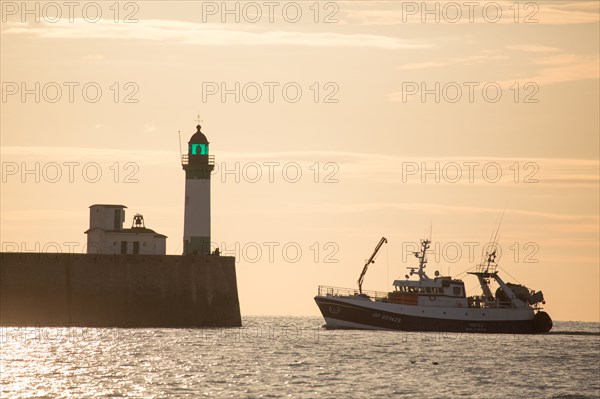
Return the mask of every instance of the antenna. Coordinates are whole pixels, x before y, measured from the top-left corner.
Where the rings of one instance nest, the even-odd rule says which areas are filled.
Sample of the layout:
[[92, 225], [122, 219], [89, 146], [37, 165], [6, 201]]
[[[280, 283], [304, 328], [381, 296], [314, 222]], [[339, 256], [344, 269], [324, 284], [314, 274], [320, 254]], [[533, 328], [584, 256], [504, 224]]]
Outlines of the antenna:
[[181, 140], [181, 134], [180, 130], [178, 131], [179, 137], [179, 146], [180, 154], [180, 158], [182, 157], [182, 153]]
[[487, 267], [489, 268], [491, 262], [496, 260], [497, 252], [500, 236], [500, 229], [506, 210], [506, 204], [501, 215], [496, 228], [492, 229], [492, 233], [490, 237], [490, 240], [488, 244], [490, 244], [490, 249], [486, 248], [485, 254], [482, 250], [482, 259], [480, 264], [483, 265], [487, 262]]
[[500, 220], [497, 227], [495, 236], [494, 237], [494, 247], [496, 247], [498, 245], [499, 235], [500, 228], [503, 220], [504, 214], [505, 216], [506, 207], [505, 207], [501, 215]]
[[387, 278], [386, 282], [388, 285], [390, 280], [389, 275], [389, 271], [390, 273], [389, 266], [389, 247], [386, 246], [386, 254]]
[[[486, 251], [482, 251], [482, 255], [481, 262], [482, 264], [487, 261], [487, 257], [490, 251], [496, 250], [495, 249], [496, 245], [496, 241], [498, 238], [499, 229], [504, 215], [504, 211], [501, 215], [500, 220], [497, 227], [492, 226], [492, 231], [488, 242], [483, 248], [487, 250]], [[486, 245], [489, 244], [489, 250]]]

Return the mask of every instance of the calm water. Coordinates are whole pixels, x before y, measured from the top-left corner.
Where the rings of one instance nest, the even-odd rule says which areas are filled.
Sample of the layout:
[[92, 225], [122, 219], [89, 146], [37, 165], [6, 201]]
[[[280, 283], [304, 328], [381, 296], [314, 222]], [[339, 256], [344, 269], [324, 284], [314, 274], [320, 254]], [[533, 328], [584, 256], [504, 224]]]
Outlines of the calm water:
[[246, 317], [244, 328], [223, 330], [171, 329], [68, 329], [58, 328], [2, 329], [0, 367], [3, 398], [125, 397], [146, 398], [189, 397], [317, 397], [346, 398], [396, 397], [559, 398], [600, 398], [600, 323], [556, 322], [552, 333], [541, 336], [488, 335], [347, 331], [321, 330], [322, 318], [262, 317]]

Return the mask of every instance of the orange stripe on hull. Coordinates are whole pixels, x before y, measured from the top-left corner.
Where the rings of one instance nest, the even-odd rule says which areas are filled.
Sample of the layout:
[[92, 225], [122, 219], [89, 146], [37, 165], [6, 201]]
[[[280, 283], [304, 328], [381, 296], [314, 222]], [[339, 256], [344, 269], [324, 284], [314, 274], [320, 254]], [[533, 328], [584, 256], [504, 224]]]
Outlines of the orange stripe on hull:
[[417, 305], [418, 301], [418, 295], [410, 294], [406, 294], [402, 293], [398, 294], [394, 293], [390, 293], [388, 297], [389, 302], [391, 303], [395, 303], [409, 305]]

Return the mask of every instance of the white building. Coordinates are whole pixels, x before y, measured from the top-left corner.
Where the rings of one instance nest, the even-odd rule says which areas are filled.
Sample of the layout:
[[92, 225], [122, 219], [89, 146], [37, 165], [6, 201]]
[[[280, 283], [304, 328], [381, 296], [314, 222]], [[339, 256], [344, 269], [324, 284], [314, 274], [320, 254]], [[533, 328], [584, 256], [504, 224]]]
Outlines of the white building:
[[87, 253], [90, 254], [96, 253], [101, 254], [130, 254], [153, 255], [166, 255], [166, 236], [145, 227], [142, 215], [135, 214], [131, 228], [123, 228], [123, 224], [125, 220], [125, 210], [126, 206], [122, 205], [97, 204], [90, 206], [90, 224], [89, 228], [85, 233], [87, 236]]

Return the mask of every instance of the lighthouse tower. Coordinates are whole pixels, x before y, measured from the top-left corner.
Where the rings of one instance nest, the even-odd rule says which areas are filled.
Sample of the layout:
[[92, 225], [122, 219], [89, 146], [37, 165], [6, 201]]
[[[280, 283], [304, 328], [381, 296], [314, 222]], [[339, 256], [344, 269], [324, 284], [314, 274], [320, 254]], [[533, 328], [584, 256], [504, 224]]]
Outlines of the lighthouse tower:
[[201, 125], [196, 125], [197, 130], [188, 143], [188, 153], [182, 156], [182, 166], [186, 173], [185, 190], [184, 233], [183, 254], [210, 254], [211, 215], [210, 202], [210, 183], [211, 173], [214, 168], [214, 156], [209, 155], [209, 143], [206, 137], [201, 131]]

